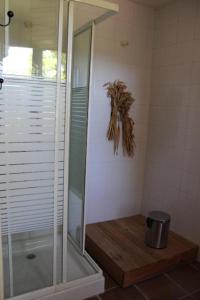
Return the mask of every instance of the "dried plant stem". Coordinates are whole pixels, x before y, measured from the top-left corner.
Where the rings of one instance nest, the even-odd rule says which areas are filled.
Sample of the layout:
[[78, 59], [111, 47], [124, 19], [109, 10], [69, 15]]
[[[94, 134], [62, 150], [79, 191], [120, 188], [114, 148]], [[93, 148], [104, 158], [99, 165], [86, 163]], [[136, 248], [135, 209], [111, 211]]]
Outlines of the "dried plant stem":
[[120, 126], [122, 129], [122, 144], [124, 156], [126, 154], [131, 157], [134, 156], [135, 150], [135, 143], [134, 139], [135, 139], [133, 131], [134, 127], [134, 122], [130, 116], [129, 118], [129, 110], [131, 106], [134, 101], [134, 99], [131, 94], [131, 93], [126, 91], [126, 86], [123, 82], [118, 80], [111, 83], [109, 82], [104, 85], [107, 90], [107, 95], [111, 100], [111, 113], [109, 125], [107, 133], [107, 137], [109, 141], [114, 141], [114, 154], [117, 154], [120, 140]]

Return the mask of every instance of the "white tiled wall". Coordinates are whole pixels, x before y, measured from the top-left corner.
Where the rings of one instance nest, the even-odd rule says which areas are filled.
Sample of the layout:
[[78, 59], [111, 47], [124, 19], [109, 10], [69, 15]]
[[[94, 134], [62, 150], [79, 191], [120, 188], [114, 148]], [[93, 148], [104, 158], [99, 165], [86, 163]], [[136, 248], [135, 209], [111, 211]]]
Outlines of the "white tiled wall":
[[[95, 46], [94, 52], [93, 81], [94, 82], [89, 123], [90, 133], [89, 135], [87, 175], [88, 182], [87, 189], [87, 222], [95, 222], [131, 215], [140, 211], [143, 194], [144, 165], [147, 134], [148, 113], [150, 94], [150, 84], [152, 53], [152, 48], [154, 21], [154, 10], [135, 4], [128, 0], [118, 0], [120, 7], [120, 11], [118, 15], [113, 17], [98, 25], [96, 29]], [[136, 154], [134, 159], [123, 157], [121, 149], [118, 156], [114, 156], [112, 143], [108, 142], [106, 138], [106, 132], [108, 127], [110, 112], [110, 102], [102, 85], [109, 81], [113, 81], [116, 79], [122, 80], [127, 84], [128, 88], [133, 94], [136, 100], [131, 113], [136, 123], [135, 130], [137, 148], [136, 149]], [[126, 47], [122, 47], [119, 42], [127, 42], [130, 44]]]
[[172, 228], [178, 232], [200, 244], [200, 235], [199, 231], [200, 225], [200, 1], [196, 0], [183, 0], [176, 1], [169, 5], [156, 11], [155, 18], [155, 28], [153, 56], [152, 88], [150, 110], [146, 168], [144, 199], [142, 207], [145, 213], [153, 209], [160, 209], [168, 211], [172, 216]]

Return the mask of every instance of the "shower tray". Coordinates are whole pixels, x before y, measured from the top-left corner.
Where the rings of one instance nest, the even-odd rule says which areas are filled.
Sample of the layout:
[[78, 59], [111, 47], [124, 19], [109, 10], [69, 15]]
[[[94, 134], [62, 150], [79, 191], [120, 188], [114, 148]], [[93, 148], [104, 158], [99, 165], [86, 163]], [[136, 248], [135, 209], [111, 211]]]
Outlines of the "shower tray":
[[[24, 299], [66, 299], [67, 296], [71, 300], [81, 300], [102, 293], [104, 290], [104, 278], [100, 269], [86, 252], [82, 256], [78, 251], [69, 238], [68, 239], [68, 245], [67, 274], [67, 283], [63, 285], [61, 275], [61, 259], [58, 263], [58, 276], [57, 281], [58, 283], [52, 295], [53, 288], [51, 287], [52, 283], [52, 275], [53, 271], [49, 262], [52, 258], [51, 247], [51, 239], [47, 235], [46, 239], [42, 238], [42, 244], [38, 238], [25, 239], [16, 240], [14, 243], [15, 252], [13, 254], [14, 259], [13, 270], [14, 293], [15, 297], [9, 298], [9, 279], [4, 281], [8, 284], [4, 286], [6, 298], [19, 300]], [[59, 238], [58, 248], [57, 250], [60, 258], [62, 245], [61, 243], [62, 237], [60, 234]], [[4, 274], [5, 278], [9, 278], [9, 268], [5, 268]], [[4, 254], [4, 266], [8, 266], [8, 256]], [[4, 253], [8, 253], [6, 247], [3, 248]]]

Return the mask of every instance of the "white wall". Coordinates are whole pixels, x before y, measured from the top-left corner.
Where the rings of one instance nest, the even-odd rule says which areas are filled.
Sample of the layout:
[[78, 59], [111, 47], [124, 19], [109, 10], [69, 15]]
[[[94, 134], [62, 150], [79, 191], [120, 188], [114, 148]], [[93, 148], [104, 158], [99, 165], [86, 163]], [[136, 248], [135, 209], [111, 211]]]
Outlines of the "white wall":
[[195, 0], [183, 0], [177, 1], [165, 7], [160, 9], [156, 12], [154, 49], [153, 54], [152, 92], [151, 99], [146, 168], [145, 189], [143, 207], [143, 212], [146, 213], [150, 210], [155, 209], [160, 209], [168, 211], [172, 216], [172, 228], [178, 232], [200, 244], [200, 160], [200, 2]]
[[[154, 13], [152, 9], [141, 6], [127, 0], [119, 0], [120, 12], [117, 16], [112, 17], [96, 27], [96, 32], [94, 56], [93, 93], [89, 123], [90, 133], [88, 149], [88, 155], [87, 176], [88, 180], [87, 193], [87, 222], [89, 223], [131, 215], [140, 211], [143, 193], [144, 166], [147, 132], [148, 116], [148, 112], [150, 93], [150, 83], [152, 52]], [[121, 149], [118, 156], [114, 156], [112, 143], [107, 141], [106, 136], [110, 113], [110, 102], [102, 85], [108, 81], [113, 81], [116, 79], [122, 80], [127, 84], [128, 88], [133, 94], [136, 100], [132, 111], [132, 115], [136, 123], [135, 130], [137, 148], [134, 159], [123, 157]], [[119, 45], [121, 41], [129, 41], [129, 47], [123, 47]]]

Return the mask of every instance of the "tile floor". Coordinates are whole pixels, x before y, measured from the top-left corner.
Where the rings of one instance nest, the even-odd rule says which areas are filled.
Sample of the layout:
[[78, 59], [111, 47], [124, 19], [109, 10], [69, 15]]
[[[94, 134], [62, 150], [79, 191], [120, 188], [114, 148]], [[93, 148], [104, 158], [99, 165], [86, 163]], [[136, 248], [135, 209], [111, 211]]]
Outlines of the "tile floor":
[[128, 288], [124, 289], [120, 288], [112, 279], [109, 275], [105, 273], [106, 284], [105, 288], [106, 290], [104, 294], [88, 299], [86, 300], [200, 300], [200, 262], [193, 262], [195, 263], [184, 265], [180, 265], [175, 267], [169, 271], [161, 274], [155, 277], [139, 283]]

